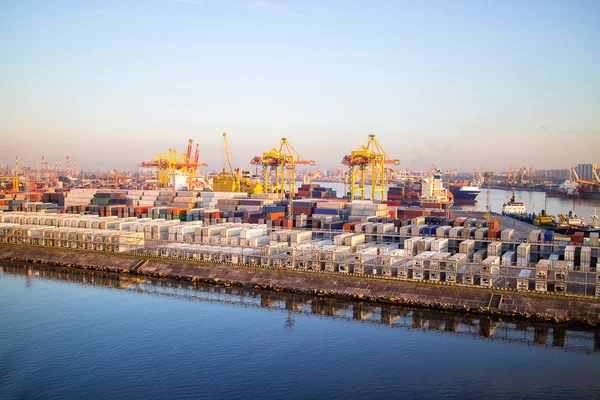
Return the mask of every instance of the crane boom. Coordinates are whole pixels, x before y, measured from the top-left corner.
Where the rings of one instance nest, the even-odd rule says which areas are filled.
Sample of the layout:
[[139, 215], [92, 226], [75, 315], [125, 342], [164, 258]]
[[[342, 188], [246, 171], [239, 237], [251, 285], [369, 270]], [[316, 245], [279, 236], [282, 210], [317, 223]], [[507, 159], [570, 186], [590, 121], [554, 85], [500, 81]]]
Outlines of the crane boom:
[[185, 157], [185, 162], [190, 163], [191, 159], [191, 153], [192, 149], [193, 141], [194, 140], [190, 139], [189, 138], [187, 151]]
[[226, 156], [226, 162], [229, 169], [229, 173], [233, 175], [234, 173], [232, 166], [231, 158], [228, 144], [227, 139], [226, 133], [223, 133], [224, 145], [225, 152]]
[[597, 173], [595, 169], [592, 168], [592, 172], [598, 184], [600, 184], [600, 178]]
[[194, 162], [192, 163], [196, 164], [194, 171], [194, 172], [198, 172], [197, 171], [198, 166], [197, 166], [199, 159], [199, 144], [196, 144], [196, 149], [195, 151]]
[[580, 179], [575, 168], [573, 167], [572, 166], [571, 171], [572, 171], [574, 176], [575, 176], [576, 181], [580, 180]]

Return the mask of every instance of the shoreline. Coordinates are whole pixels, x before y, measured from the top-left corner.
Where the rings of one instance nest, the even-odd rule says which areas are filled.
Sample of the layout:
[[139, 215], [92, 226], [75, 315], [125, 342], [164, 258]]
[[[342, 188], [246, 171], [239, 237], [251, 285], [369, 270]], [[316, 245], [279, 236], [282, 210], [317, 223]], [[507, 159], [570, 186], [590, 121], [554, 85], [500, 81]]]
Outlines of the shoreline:
[[[327, 297], [337, 299], [457, 312], [465, 314], [486, 315], [497, 318], [507, 317], [513, 319], [564, 325], [582, 326], [595, 328], [600, 326], [600, 299], [573, 296], [498, 290], [484, 288], [442, 285], [420, 282], [358, 277], [345, 275], [333, 275], [268, 268], [250, 267], [227, 264], [199, 262], [160, 258], [149, 258], [123, 254], [106, 254], [64, 249], [38, 248], [32, 246], [0, 244], [0, 255], [1, 260], [134, 275], [194, 283], [204, 283], [226, 287], [235, 286], [269, 291]], [[497, 299], [502, 295], [502, 301], [496, 306], [492, 305], [493, 295]]]

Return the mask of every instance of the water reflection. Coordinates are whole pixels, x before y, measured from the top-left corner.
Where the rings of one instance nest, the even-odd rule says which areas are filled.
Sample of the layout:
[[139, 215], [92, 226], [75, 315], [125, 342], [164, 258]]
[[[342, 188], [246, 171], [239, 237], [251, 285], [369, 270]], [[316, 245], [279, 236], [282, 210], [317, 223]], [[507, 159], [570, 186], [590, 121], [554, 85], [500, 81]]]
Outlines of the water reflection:
[[80, 270], [19, 263], [0, 263], [0, 273], [12, 274], [26, 277], [25, 283], [29, 288], [38, 280], [66, 281], [82, 285], [91, 285], [103, 288], [124, 290], [156, 296], [175, 297], [191, 301], [214, 302], [236, 306], [276, 309], [287, 311], [283, 324], [286, 329], [294, 329], [295, 317], [299, 315], [313, 315], [356, 322], [378, 324], [400, 329], [433, 331], [445, 334], [464, 335], [481, 338], [557, 348], [571, 351], [600, 352], [600, 330], [557, 327], [550, 325], [518, 321], [500, 320], [472, 315], [423, 309], [414, 309], [389, 305], [379, 305], [312, 296], [262, 291], [236, 287], [216, 287], [212, 285], [163, 280], [101, 272]]

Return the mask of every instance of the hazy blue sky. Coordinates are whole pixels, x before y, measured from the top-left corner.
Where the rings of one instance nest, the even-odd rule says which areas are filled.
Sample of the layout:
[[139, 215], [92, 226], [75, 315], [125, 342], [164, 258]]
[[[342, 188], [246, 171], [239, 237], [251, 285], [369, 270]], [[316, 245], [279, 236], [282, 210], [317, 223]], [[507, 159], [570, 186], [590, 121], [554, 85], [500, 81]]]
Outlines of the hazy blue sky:
[[324, 168], [338, 166], [343, 155], [360, 146], [373, 132], [392, 157], [401, 159], [401, 168], [455, 167], [463, 170], [479, 167], [501, 170], [516, 164], [541, 168], [570, 166], [580, 162], [600, 162], [600, 0], [399, 1], [143, 0], [0, 0], [0, 163], [13, 165], [15, 154], [34, 166], [36, 154], [52, 161], [69, 155], [86, 168], [130, 168], [171, 148], [184, 152], [190, 137], [201, 144], [201, 159], [217, 170], [224, 162], [221, 132], [227, 132], [235, 165], [249, 166], [249, 160], [277, 144], [285, 136], [305, 156]]

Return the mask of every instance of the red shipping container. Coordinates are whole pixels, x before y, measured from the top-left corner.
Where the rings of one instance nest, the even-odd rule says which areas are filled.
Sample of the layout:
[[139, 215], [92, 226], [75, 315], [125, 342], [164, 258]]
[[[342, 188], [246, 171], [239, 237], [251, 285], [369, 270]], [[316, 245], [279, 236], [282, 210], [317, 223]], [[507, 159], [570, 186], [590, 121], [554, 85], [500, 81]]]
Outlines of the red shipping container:
[[360, 223], [359, 221], [354, 221], [356, 222], [349, 222], [343, 225], [343, 230], [347, 232], [351, 232], [354, 231], [354, 226]]
[[488, 230], [488, 239], [496, 239], [500, 238], [501, 234], [501, 229], [495, 228]]

